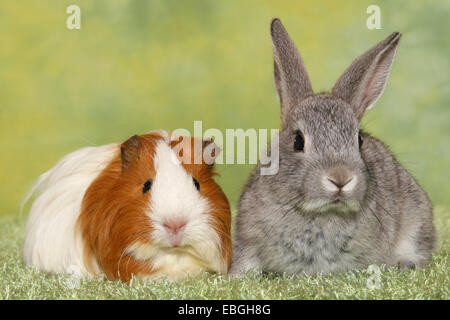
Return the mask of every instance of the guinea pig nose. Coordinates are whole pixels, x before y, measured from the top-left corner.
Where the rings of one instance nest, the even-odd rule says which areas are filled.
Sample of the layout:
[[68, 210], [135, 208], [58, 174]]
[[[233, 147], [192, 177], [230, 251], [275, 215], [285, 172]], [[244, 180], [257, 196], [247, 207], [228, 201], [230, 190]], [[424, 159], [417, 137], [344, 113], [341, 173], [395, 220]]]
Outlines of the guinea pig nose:
[[163, 226], [166, 230], [168, 232], [172, 234], [176, 234], [184, 230], [186, 226], [186, 222], [181, 220], [169, 220], [171, 221], [166, 221], [163, 225]]
[[344, 166], [334, 166], [329, 172], [327, 179], [340, 189], [342, 188], [350, 182], [353, 178], [353, 176], [349, 169]]

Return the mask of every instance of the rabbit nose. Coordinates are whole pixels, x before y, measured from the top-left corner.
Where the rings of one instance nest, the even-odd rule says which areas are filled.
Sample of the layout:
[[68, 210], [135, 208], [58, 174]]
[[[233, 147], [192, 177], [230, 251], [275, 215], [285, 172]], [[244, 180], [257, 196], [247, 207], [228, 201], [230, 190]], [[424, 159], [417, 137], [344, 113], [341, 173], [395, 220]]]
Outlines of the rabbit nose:
[[345, 186], [351, 181], [352, 181], [354, 177], [353, 175], [347, 167], [343, 166], [334, 166], [329, 172], [327, 179], [337, 187], [341, 189]]
[[350, 182], [353, 178], [354, 177], [350, 177], [344, 181], [345, 180], [340, 180], [336, 179], [333, 177], [328, 177], [328, 180], [331, 182], [340, 189], [341, 189]]
[[171, 221], [166, 221], [163, 225], [163, 226], [168, 233], [171, 234], [177, 234], [181, 232], [185, 229], [186, 225], [186, 222], [181, 220], [169, 220]]

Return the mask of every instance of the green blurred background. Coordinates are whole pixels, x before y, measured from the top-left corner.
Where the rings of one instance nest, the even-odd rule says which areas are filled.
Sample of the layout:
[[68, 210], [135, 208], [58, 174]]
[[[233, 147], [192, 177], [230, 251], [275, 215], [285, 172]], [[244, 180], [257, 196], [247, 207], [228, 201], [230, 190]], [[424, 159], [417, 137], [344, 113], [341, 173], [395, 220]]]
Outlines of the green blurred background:
[[[153, 129], [188, 128], [192, 133], [194, 120], [203, 120], [203, 128], [276, 128], [280, 126], [279, 107], [272, 81], [272, 49], [269, 32], [270, 18], [280, 17], [301, 52], [310, 75], [315, 91], [329, 90], [342, 72], [358, 55], [394, 31], [404, 33], [385, 93], [374, 108], [366, 114], [363, 124], [366, 129], [386, 142], [400, 161], [422, 184], [436, 204], [449, 206], [450, 150], [450, 106], [449, 65], [450, 43], [449, 1], [250, 1], [98, 0], [94, 1], [2, 0], [0, 7], [0, 215], [17, 214], [24, 194], [35, 179], [64, 155], [80, 147], [121, 141], [135, 133], [143, 133]], [[219, 180], [234, 207], [252, 165], [219, 165]], [[366, 7], [377, 3], [381, 9], [382, 30], [366, 29]], [[66, 7], [74, 3], [81, 7], [81, 30], [67, 30], [66, 25]]]

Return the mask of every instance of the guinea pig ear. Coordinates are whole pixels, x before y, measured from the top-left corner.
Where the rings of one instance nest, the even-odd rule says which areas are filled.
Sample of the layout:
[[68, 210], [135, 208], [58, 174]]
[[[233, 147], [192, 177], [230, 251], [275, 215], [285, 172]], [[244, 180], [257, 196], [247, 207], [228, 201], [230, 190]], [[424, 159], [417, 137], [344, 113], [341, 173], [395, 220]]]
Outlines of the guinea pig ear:
[[291, 109], [298, 105], [301, 100], [313, 94], [313, 90], [305, 67], [299, 52], [279, 19], [273, 19], [271, 25], [271, 34], [273, 45], [274, 69], [274, 81], [281, 107], [281, 113], [283, 124], [285, 124]]
[[383, 92], [387, 82], [399, 41], [401, 37], [401, 33], [395, 32], [387, 38], [366, 52], [353, 62], [347, 70], [342, 75], [336, 83], [331, 92], [351, 105], [358, 119], [361, 119], [365, 111], [371, 108], [376, 102]]
[[141, 146], [141, 144], [139, 136], [135, 135], [130, 138], [121, 144], [121, 152], [122, 172], [123, 172], [127, 171], [132, 165], [134, 162], [138, 160], [139, 156], [139, 150]]
[[206, 138], [202, 140], [202, 145], [203, 161], [208, 165], [213, 165], [215, 161], [215, 160], [222, 150], [219, 146], [215, 144], [214, 140], [211, 138]]

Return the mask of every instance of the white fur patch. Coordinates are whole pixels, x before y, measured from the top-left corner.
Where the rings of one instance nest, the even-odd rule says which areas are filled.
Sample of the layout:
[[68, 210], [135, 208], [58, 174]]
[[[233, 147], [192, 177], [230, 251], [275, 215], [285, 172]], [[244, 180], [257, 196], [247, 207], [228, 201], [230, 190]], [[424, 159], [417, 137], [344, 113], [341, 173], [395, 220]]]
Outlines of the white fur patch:
[[[220, 238], [211, 225], [210, 206], [207, 199], [197, 190], [193, 182], [193, 178], [184, 168], [169, 145], [164, 141], [159, 141], [155, 149], [154, 162], [156, 174], [150, 191], [151, 205], [147, 214], [155, 227], [152, 236], [153, 245], [135, 246], [128, 249], [140, 260], [155, 259], [152, 263], [162, 267], [161, 273], [171, 278], [177, 278], [191, 269], [213, 270], [219, 272], [224, 272], [226, 268], [220, 252]], [[171, 236], [163, 226], [169, 220], [180, 220], [186, 222], [179, 248], [171, 248]], [[181, 275], [176, 275], [177, 271]]]
[[82, 275], [88, 275], [88, 271], [83, 260], [83, 249], [81, 235], [75, 236], [74, 227], [80, 213], [82, 200], [86, 190], [97, 176], [112, 159], [118, 150], [117, 143], [103, 146], [83, 148], [67, 155], [62, 159], [51, 169], [40, 176], [30, 192], [29, 197], [37, 190], [38, 195], [30, 210], [26, 227], [24, 251], [24, 260], [26, 264], [48, 272], [61, 273], [70, 273], [75, 267]]
[[[160, 279], [167, 279], [173, 281], [183, 280], [188, 277], [192, 277], [197, 275], [203, 271], [212, 271], [224, 274], [226, 271], [226, 266], [211, 248], [207, 240], [194, 246], [189, 246], [173, 248], [162, 247], [154, 244], [134, 244], [127, 249], [127, 253], [131, 253], [135, 258], [141, 261], [151, 261], [152, 266], [159, 270], [146, 278], [153, 280]], [[212, 253], [212, 256], [208, 256], [208, 253]]]
[[322, 182], [324, 189], [330, 192], [335, 192], [339, 190], [339, 189], [335, 184], [330, 181], [326, 175], [325, 174], [322, 178]]
[[356, 175], [354, 175], [352, 179], [346, 184], [343, 186], [342, 190], [344, 193], [347, 192], [351, 192], [355, 187], [357, 185], [358, 179]]
[[[330, 181], [326, 175], [325, 174], [322, 178], [322, 184], [325, 190], [329, 191], [330, 192], [334, 192], [339, 191], [339, 189], [335, 184]], [[355, 174], [349, 182], [342, 187], [342, 191], [345, 192], [350, 192], [354, 189], [357, 184], [358, 180], [357, 176]]]
[[417, 247], [415, 239], [417, 235], [418, 231], [417, 225], [413, 224], [409, 225], [405, 224], [402, 231], [400, 232], [400, 236], [394, 250], [397, 260], [410, 261], [414, 263], [419, 263], [423, 258], [417, 251]]
[[325, 212], [329, 210], [332, 210], [343, 213], [352, 211], [354, 212], [359, 209], [359, 205], [357, 201], [351, 200], [347, 200], [341, 204], [333, 204], [326, 200], [318, 199], [313, 199], [315, 200], [310, 200], [302, 204], [302, 208], [306, 211], [313, 212]]

